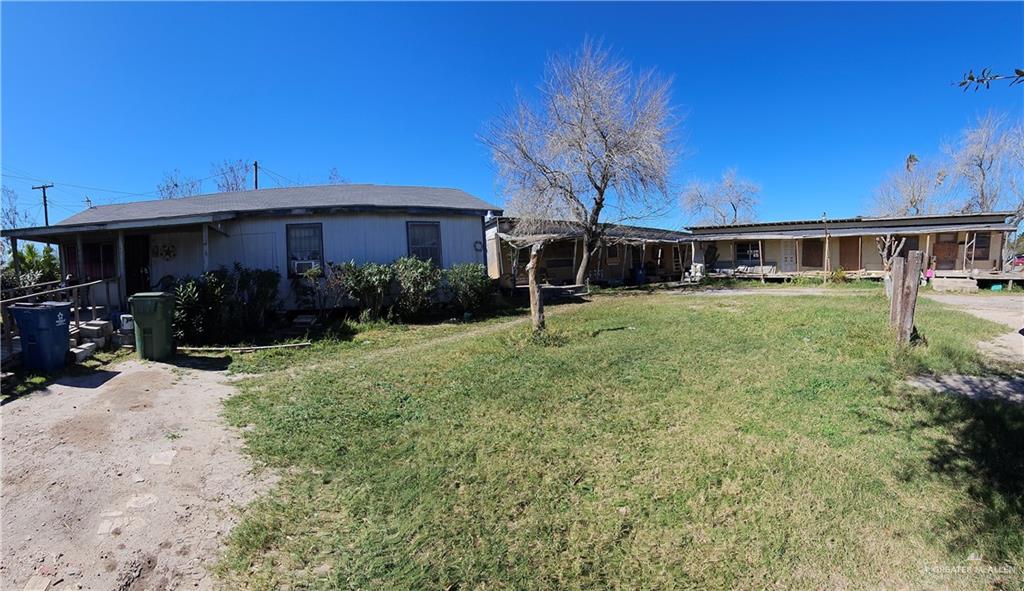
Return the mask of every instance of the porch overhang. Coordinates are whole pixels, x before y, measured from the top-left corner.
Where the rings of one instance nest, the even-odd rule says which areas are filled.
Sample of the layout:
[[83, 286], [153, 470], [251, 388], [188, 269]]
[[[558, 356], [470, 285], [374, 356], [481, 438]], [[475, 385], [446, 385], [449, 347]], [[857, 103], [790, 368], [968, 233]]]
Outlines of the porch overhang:
[[48, 243], [55, 243], [65, 239], [73, 238], [77, 235], [98, 232], [103, 232], [141, 230], [148, 230], [179, 226], [215, 224], [236, 217], [235, 213], [216, 213], [210, 214], [185, 216], [143, 220], [135, 220], [80, 224], [61, 224], [49, 226], [10, 229], [0, 232], [1, 237]]
[[919, 235], [938, 233], [1000, 231], [1012, 232], [1018, 230], [1016, 225], [1004, 223], [987, 223], [981, 224], [933, 225], [906, 227], [878, 226], [872, 227], [840, 228], [825, 230], [821, 228], [810, 229], [762, 232], [725, 232], [710, 234], [694, 234], [690, 239], [696, 242], [706, 242], [740, 240], [771, 240], [804, 239], [851, 236], [880, 236], [891, 235], [896, 236]]

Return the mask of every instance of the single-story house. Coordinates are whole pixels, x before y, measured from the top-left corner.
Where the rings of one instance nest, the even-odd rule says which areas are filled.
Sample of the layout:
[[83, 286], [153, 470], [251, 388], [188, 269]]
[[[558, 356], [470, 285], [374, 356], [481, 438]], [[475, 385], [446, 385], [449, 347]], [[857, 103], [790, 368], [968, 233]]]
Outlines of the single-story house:
[[1010, 221], [1011, 212], [980, 213], [879, 217], [861, 217], [750, 223], [724, 226], [690, 226], [694, 261], [704, 264], [709, 274], [744, 275], [783, 277], [797, 274], [830, 272], [839, 269], [866, 277], [880, 277], [884, 271], [878, 241], [890, 235], [896, 244], [903, 243], [902, 251], [923, 250], [927, 264], [935, 270], [935, 275], [953, 277], [1003, 271], [1003, 249], [1007, 235], [1018, 229]]
[[[540, 242], [543, 246], [539, 258], [538, 277], [541, 282], [553, 285], [572, 285], [582, 258], [584, 243], [580, 230], [565, 222], [551, 221], [538, 226], [532, 223], [533, 229], [529, 234], [515, 231], [517, 217], [496, 216], [486, 221], [487, 265], [489, 275], [506, 289], [527, 283], [525, 267], [529, 260], [529, 245]], [[613, 285], [638, 282], [679, 280], [691, 262], [689, 250], [682, 243], [690, 238], [686, 232], [617, 224], [607, 224], [603, 232], [603, 238], [596, 254], [592, 255], [588, 276], [591, 283]]]
[[458, 189], [409, 186], [345, 184], [256, 190], [98, 206], [94, 206], [53, 225], [4, 231], [13, 240], [30, 240], [59, 246], [62, 272], [82, 283], [104, 279], [104, 284], [89, 290], [93, 303], [126, 310], [126, 297], [164, 285], [170, 279], [196, 275], [238, 262], [246, 267], [277, 270], [281, 274], [280, 293], [287, 306], [294, 306], [290, 277], [316, 266], [347, 261], [389, 263], [407, 254], [430, 259], [445, 267], [461, 263], [484, 263], [487, 259], [484, 232], [484, 216], [501, 213], [500, 208]]

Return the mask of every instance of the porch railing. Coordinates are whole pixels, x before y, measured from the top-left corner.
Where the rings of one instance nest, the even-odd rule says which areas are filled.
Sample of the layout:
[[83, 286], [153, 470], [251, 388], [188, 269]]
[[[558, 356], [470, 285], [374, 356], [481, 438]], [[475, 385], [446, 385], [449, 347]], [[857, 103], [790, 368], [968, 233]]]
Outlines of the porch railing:
[[[81, 312], [84, 301], [91, 306], [90, 320], [95, 319], [96, 306], [92, 291], [102, 284], [106, 292], [106, 305], [109, 312], [110, 306], [110, 285], [117, 286], [118, 281], [115, 277], [38, 291], [7, 298], [0, 302], [0, 317], [2, 317], [2, 337], [5, 353], [10, 350], [9, 346], [12, 340], [17, 334], [17, 326], [9, 312], [9, 305], [17, 303], [28, 303], [36, 301], [69, 301], [72, 305], [75, 328], [81, 325]], [[61, 283], [57, 281], [37, 284], [6, 290], [8, 292], [29, 290]]]

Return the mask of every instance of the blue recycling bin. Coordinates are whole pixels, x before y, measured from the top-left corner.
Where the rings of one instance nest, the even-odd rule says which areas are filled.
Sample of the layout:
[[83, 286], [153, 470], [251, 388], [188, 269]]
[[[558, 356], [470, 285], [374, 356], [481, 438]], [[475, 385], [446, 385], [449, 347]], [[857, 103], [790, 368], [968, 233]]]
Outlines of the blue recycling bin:
[[9, 309], [19, 330], [21, 345], [22, 365], [27, 368], [48, 372], [54, 371], [64, 367], [69, 349], [69, 328], [71, 312], [71, 304], [67, 302], [42, 302], [30, 304], [12, 304]]

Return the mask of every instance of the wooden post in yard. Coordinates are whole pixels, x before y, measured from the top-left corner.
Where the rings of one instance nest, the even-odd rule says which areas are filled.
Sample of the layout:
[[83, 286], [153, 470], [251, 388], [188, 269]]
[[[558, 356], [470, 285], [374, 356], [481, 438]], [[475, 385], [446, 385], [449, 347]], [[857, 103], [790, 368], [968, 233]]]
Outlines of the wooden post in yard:
[[759, 252], [759, 257], [758, 261], [760, 266], [761, 283], [764, 284], [765, 282], [765, 270], [763, 242], [762, 240], [758, 240]]
[[909, 343], [913, 333], [916, 304], [919, 289], [923, 255], [922, 251], [914, 250], [909, 252], [905, 263], [904, 276], [899, 303], [899, 307], [897, 331], [897, 342], [902, 343]]
[[[80, 313], [81, 303], [79, 297], [80, 291], [78, 287], [73, 288], [74, 310], [74, 321], [76, 329], [80, 329], [81, 324], [80, 321]], [[81, 344], [81, 335], [79, 331], [76, 335], [76, 344]]]
[[894, 257], [891, 263], [890, 274], [891, 288], [890, 311], [889, 324], [895, 328], [898, 324], [898, 315], [900, 308], [899, 300], [902, 294], [903, 282], [905, 278], [904, 273], [904, 257]]
[[537, 283], [536, 273], [539, 262], [540, 244], [535, 244], [531, 247], [529, 263], [526, 268], [528, 276], [530, 305], [531, 313], [532, 325], [534, 333], [540, 332], [545, 329], [545, 323], [542, 293]]

